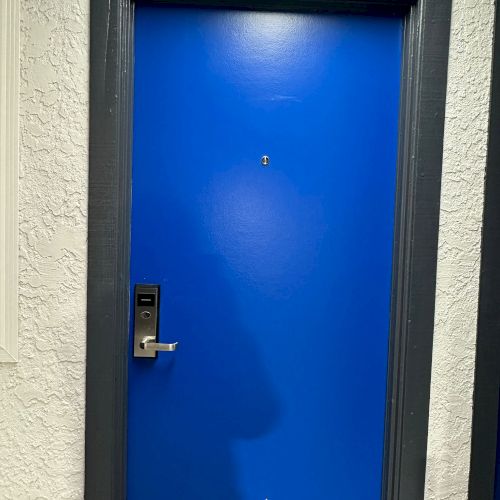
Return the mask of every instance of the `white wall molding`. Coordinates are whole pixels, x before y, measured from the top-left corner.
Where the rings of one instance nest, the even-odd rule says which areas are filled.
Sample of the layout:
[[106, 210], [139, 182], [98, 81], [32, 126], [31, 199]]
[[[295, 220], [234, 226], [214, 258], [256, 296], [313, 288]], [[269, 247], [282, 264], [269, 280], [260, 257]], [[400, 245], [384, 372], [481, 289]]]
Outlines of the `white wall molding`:
[[0, 0], [0, 7], [0, 362], [16, 362], [18, 357], [18, 188], [18, 114], [19, 92], [19, 0]]

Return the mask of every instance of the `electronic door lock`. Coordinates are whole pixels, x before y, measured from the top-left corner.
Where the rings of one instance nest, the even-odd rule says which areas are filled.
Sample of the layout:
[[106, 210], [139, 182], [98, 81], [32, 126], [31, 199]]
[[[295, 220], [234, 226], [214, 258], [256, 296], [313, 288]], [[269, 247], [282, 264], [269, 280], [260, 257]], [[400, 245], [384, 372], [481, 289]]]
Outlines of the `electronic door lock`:
[[158, 351], [175, 351], [178, 343], [158, 343], [159, 297], [159, 285], [136, 284], [135, 288], [134, 299], [134, 357], [152, 358], [156, 358]]

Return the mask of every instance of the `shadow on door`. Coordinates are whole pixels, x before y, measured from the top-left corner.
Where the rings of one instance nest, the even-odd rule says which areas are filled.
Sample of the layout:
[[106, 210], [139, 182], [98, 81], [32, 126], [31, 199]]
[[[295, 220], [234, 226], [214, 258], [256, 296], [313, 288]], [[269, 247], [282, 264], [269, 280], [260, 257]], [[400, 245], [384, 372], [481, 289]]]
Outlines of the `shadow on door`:
[[[129, 428], [129, 469], [145, 471], [141, 482], [141, 474], [129, 475], [129, 499], [145, 499], [168, 498], [179, 500], [208, 499], [239, 499], [238, 480], [239, 472], [233, 456], [235, 440], [254, 440], [270, 433], [281, 417], [280, 403], [258, 349], [242, 322], [233, 291], [225, 276], [230, 272], [224, 259], [205, 250], [197, 231], [179, 204], [160, 201], [163, 205], [149, 208], [162, 211], [162, 225], [152, 239], [133, 251], [151, 256], [140, 271], [147, 270], [140, 275], [132, 269], [133, 282], [150, 282], [162, 276], [160, 296], [160, 342], [180, 340], [179, 349], [174, 353], [159, 353], [157, 360], [133, 359], [129, 371], [130, 390], [143, 397], [130, 408], [128, 421], [135, 425], [144, 419], [144, 406], [155, 398], [157, 415], [149, 415], [142, 432]], [[159, 248], [169, 248], [168, 257], [155, 251]], [[164, 483], [163, 496], [158, 496], [158, 482]]]

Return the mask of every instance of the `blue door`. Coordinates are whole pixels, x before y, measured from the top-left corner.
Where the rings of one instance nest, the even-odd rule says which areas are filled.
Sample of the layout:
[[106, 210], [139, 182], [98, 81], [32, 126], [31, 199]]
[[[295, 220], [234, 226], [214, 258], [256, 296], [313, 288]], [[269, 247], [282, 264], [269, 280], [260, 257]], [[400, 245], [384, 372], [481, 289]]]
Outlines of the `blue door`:
[[[132, 325], [128, 381], [128, 499], [134, 500], [376, 500], [381, 496], [388, 351], [402, 26], [400, 18], [186, 8], [138, 5], [136, 15], [131, 291], [139, 284], [158, 284], [159, 343], [179, 342], [175, 352], [159, 352], [155, 358], [134, 357]], [[133, 326], [136, 301], [131, 299]]]

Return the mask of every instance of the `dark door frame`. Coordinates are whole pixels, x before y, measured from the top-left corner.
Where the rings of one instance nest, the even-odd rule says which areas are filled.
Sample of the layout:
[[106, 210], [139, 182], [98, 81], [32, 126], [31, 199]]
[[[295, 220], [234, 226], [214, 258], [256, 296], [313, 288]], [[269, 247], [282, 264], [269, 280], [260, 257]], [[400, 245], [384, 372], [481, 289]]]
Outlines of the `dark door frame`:
[[481, 253], [479, 297], [473, 411], [470, 472], [469, 479], [469, 500], [493, 500], [496, 488], [500, 488], [500, 484], [495, 484], [495, 477], [499, 477], [500, 471], [496, 471], [499, 415], [500, 371], [500, 167], [500, 6], [497, 1], [495, 8], [495, 27], [493, 47], [493, 58], [490, 100], [490, 115], [488, 139]]
[[[383, 488], [381, 498], [385, 500], [423, 500], [424, 491], [431, 368], [442, 153], [450, 23], [451, 0], [214, 0], [209, 2], [180, 0], [176, 4], [271, 10], [328, 11], [348, 13], [404, 16], [404, 37], [395, 230]], [[130, 225], [133, 69], [133, 0], [91, 0], [90, 85], [90, 142], [87, 331], [85, 497], [89, 500], [121, 500], [126, 498], [126, 439], [129, 296]]]

